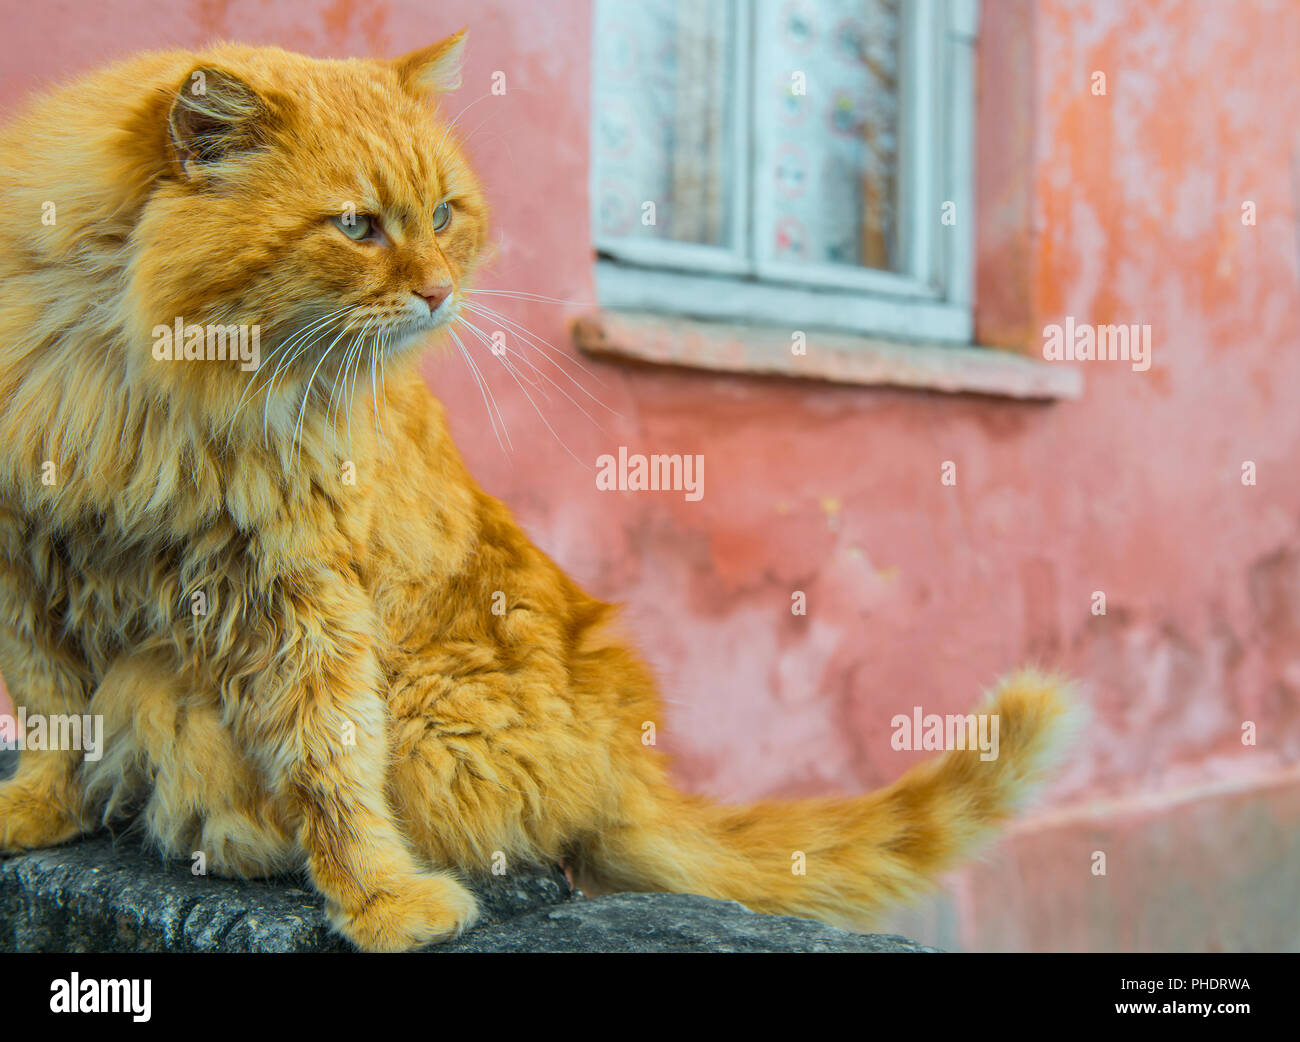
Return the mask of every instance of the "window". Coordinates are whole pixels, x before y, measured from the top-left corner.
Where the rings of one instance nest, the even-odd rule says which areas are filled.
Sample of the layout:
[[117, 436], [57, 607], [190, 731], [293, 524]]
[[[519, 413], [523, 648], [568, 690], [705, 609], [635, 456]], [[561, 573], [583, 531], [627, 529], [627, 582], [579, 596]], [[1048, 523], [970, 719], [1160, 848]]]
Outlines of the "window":
[[718, 319], [849, 330], [905, 339], [966, 342], [971, 339], [972, 164], [974, 0], [596, 0], [592, 196], [599, 300], [604, 307]]

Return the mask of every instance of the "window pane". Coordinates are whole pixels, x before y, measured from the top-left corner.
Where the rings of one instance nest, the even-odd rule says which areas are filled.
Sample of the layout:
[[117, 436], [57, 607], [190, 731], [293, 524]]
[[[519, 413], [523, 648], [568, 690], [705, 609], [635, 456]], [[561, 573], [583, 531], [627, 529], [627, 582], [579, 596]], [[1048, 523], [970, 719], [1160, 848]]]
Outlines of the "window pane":
[[639, 0], [635, 2], [600, 0], [596, 9], [593, 150], [596, 233], [599, 237], [657, 239], [729, 247], [733, 240], [730, 186], [732, 176], [730, 148], [734, 100], [731, 80], [735, 63], [732, 3], [721, 0]]
[[758, 253], [774, 261], [851, 265], [896, 272], [903, 270], [899, 196], [899, 168], [901, 31], [898, 0], [766, 0], [758, 5], [756, 78], [759, 92], [756, 108], [760, 142], [756, 192], [759, 202], [755, 230]]

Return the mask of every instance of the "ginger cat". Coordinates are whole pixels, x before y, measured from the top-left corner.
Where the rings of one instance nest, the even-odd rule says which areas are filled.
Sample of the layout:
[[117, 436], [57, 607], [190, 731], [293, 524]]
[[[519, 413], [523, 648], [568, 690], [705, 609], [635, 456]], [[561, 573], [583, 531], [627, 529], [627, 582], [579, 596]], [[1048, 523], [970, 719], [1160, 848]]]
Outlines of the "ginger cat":
[[[1003, 682], [988, 709], [1000, 718], [1000, 756], [950, 750], [871, 795], [727, 808], [673, 790], [662, 755], [641, 743], [642, 723], [663, 718], [649, 670], [615, 633], [613, 608], [583, 593], [470, 478], [414, 361], [454, 320], [485, 246], [486, 208], [478, 182], [438, 110], [439, 94], [457, 85], [464, 33], [393, 61], [320, 61], [274, 49], [231, 45], [139, 56], [43, 96], [0, 134], [0, 207], [11, 219], [0, 263], [0, 661], [15, 704], [37, 714], [101, 714], [104, 756], [94, 763], [74, 751], [25, 752], [14, 778], [0, 783], [0, 854], [61, 843], [117, 818], [137, 820], [162, 852], [182, 859], [202, 850], [213, 872], [250, 877], [306, 868], [336, 928], [362, 950], [401, 950], [455, 936], [475, 919], [475, 900], [456, 873], [489, 867], [497, 850], [513, 862], [565, 861], [596, 888], [692, 892], [856, 928], [950, 867], [1010, 814], [1042, 772], [1069, 710], [1061, 682], [1027, 672]], [[168, 357], [166, 329], [215, 324], [259, 328], [261, 359]], [[791, 873], [793, 852], [806, 853], [807, 875]]]

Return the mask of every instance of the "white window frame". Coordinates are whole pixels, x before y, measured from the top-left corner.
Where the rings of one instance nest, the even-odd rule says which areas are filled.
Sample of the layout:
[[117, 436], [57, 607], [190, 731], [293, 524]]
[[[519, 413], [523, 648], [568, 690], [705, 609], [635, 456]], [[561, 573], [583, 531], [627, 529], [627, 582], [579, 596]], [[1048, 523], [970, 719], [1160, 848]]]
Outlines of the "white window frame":
[[[602, 307], [711, 319], [839, 329], [902, 339], [970, 343], [973, 334], [974, 160], [974, 46], [978, 28], [978, 0], [901, 0], [902, 36], [907, 51], [901, 88], [900, 213], [906, 215], [901, 237], [904, 271], [892, 272], [842, 265], [781, 262], [764, 256], [750, 217], [756, 193], [752, 171], [767, 168], [762, 158], [772, 130], [758, 124], [753, 106], [755, 54], [764, 41], [757, 39], [755, 5], [781, 4], [784, 0], [729, 0], [737, 44], [734, 55], [736, 83], [732, 139], [738, 177], [732, 188], [731, 242], [727, 247], [657, 240], [595, 236], [597, 297]], [[955, 224], [940, 223], [946, 202], [955, 204]], [[594, 162], [591, 170], [593, 211], [597, 203]]]

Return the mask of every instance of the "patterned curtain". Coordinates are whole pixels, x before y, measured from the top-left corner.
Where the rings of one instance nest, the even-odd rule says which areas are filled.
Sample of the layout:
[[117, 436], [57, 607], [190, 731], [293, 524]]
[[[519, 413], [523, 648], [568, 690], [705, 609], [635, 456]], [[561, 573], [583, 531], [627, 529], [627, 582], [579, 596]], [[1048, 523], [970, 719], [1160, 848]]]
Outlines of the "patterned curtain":
[[[752, 117], [767, 144], [755, 177], [754, 231], [760, 252], [777, 260], [861, 266], [889, 270], [901, 269], [898, 211], [900, 19], [899, 0], [757, 0], [757, 36], [766, 42], [755, 57]], [[733, 122], [738, 84], [734, 73], [737, 39], [728, 4], [719, 0], [602, 0], [597, 6], [595, 155], [598, 232], [609, 238], [649, 238], [729, 246], [733, 178], [751, 156], [733, 154]], [[644, 223], [644, 203], [654, 203], [654, 223]]]
[[[696, 0], [642, 0], [638, 2], [597, 4], [596, 63], [597, 84], [595, 134], [599, 230], [603, 235], [632, 238], [647, 237], [716, 245], [725, 244], [729, 232], [725, 190], [730, 176], [729, 127], [731, 50], [729, 4]], [[643, 223], [643, 203], [655, 203], [654, 224]]]
[[[771, 169], [756, 172], [773, 180], [772, 204], [759, 214], [760, 229], [775, 259], [853, 265], [892, 270], [901, 267], [897, 221], [900, 33], [898, 0], [799, 0], [759, 4], [760, 32], [774, 43], [762, 51], [758, 72], [759, 83], [768, 87], [777, 107], [769, 152]], [[796, 72], [806, 78], [803, 84], [793, 81]]]

